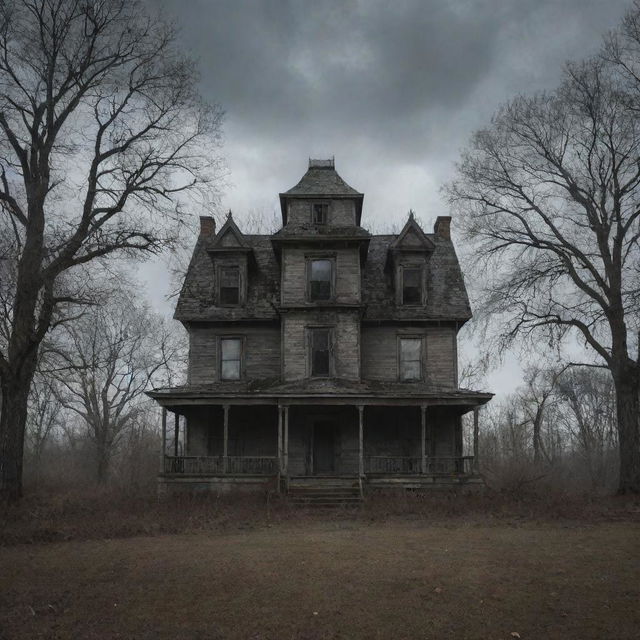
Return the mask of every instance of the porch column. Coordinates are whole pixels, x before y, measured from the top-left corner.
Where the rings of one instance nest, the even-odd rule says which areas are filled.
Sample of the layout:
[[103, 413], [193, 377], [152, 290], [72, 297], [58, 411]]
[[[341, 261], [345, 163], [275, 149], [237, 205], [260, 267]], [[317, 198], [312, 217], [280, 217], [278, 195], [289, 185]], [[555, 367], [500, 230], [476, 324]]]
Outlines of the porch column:
[[422, 474], [427, 474], [426, 444], [426, 412], [427, 406], [422, 404], [420, 408], [421, 412], [421, 470]]
[[223, 473], [227, 474], [228, 466], [228, 431], [229, 409], [229, 405], [225, 404], [223, 407], [224, 416], [223, 427]]
[[277, 449], [278, 469], [279, 473], [283, 471], [283, 432], [282, 434], [283, 426], [283, 407], [279, 404], [277, 408], [278, 414], [277, 439]]
[[364, 405], [359, 405], [357, 406], [359, 418], [359, 476], [362, 477], [364, 476], [364, 466], [363, 427], [363, 423]]
[[180, 426], [179, 421], [179, 415], [177, 411], [174, 414], [175, 418], [174, 425], [174, 456], [178, 458], [179, 448], [178, 444], [179, 438], [179, 430]]
[[478, 455], [479, 443], [479, 407], [475, 407], [473, 411], [473, 452], [474, 456], [473, 461], [473, 472], [478, 474], [479, 468], [479, 459]]
[[285, 405], [283, 408], [284, 416], [284, 446], [283, 465], [284, 473], [288, 476], [288, 460], [289, 438], [289, 406]]
[[164, 406], [162, 409], [162, 438], [161, 461], [161, 472], [165, 471], [166, 442], [167, 420], [167, 410]]

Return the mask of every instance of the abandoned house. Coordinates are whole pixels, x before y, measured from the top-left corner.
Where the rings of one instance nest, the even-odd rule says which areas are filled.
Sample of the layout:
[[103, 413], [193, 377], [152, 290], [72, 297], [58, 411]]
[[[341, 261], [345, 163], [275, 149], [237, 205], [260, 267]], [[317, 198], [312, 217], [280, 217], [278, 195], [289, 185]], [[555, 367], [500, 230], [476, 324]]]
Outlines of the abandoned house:
[[473, 456], [463, 456], [462, 415], [473, 410], [475, 441], [477, 445], [477, 408], [490, 400], [492, 394], [458, 388], [457, 333], [471, 315], [463, 278], [450, 236], [450, 217], [437, 217], [433, 233], [425, 233], [411, 213], [400, 234], [372, 235], [361, 225], [364, 197], [337, 174], [333, 160], [310, 160], [308, 170], [294, 187], [280, 194], [282, 229], [271, 235], [244, 234], [230, 214], [219, 230], [210, 216], [201, 218], [200, 233], [174, 315], [188, 331], [190, 343], [187, 381], [185, 386], [157, 389], [150, 393], [163, 408], [163, 466], [159, 479], [161, 492], [182, 489], [270, 488], [287, 491], [324, 482], [352, 487], [360, 494], [369, 488], [390, 486], [421, 487], [479, 482]]

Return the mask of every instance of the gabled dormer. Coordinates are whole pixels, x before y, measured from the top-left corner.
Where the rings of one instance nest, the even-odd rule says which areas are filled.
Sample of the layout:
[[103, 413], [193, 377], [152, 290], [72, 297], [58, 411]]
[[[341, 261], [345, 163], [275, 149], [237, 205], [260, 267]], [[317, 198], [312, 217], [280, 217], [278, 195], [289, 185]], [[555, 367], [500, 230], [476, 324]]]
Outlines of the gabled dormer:
[[397, 305], [407, 307], [420, 307], [425, 305], [427, 300], [427, 283], [429, 259], [435, 248], [434, 242], [426, 236], [424, 232], [415, 219], [413, 211], [410, 211], [407, 222], [398, 236], [389, 246], [387, 261], [388, 268], [392, 270], [395, 293], [395, 301]]
[[309, 168], [297, 185], [280, 195], [283, 228], [290, 227], [313, 230], [360, 227], [364, 195], [346, 183], [336, 171], [334, 159], [324, 160], [309, 159]]
[[215, 236], [207, 250], [213, 262], [214, 274], [214, 289], [213, 296], [215, 306], [224, 307], [235, 307], [242, 306], [246, 303], [249, 272], [253, 251], [246, 241], [244, 235], [238, 227], [233, 219], [231, 211], [229, 211], [226, 222]]

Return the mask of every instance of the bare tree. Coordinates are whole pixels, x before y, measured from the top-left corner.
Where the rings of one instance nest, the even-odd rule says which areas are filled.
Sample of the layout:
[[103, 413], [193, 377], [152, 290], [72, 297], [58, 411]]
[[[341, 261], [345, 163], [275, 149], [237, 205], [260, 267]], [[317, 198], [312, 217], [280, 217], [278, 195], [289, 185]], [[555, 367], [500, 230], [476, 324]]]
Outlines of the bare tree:
[[41, 375], [36, 374], [31, 389], [29, 399], [28, 418], [26, 432], [26, 441], [30, 462], [30, 466], [33, 470], [32, 479], [39, 482], [41, 464], [45, 447], [57, 430], [62, 427], [64, 418], [63, 409], [54, 390], [54, 381]]
[[545, 458], [549, 463], [550, 453], [546, 449], [543, 434], [543, 429], [549, 410], [549, 405], [558, 391], [558, 380], [567, 367], [555, 368], [548, 368], [534, 365], [530, 365], [524, 371], [524, 385], [521, 386], [516, 395], [523, 419], [523, 424], [531, 426], [531, 441], [533, 453], [533, 465], [539, 467]]
[[560, 401], [556, 417], [562, 428], [571, 438], [574, 448], [585, 464], [592, 489], [606, 485], [612, 474], [607, 472], [611, 459], [611, 453], [615, 451], [617, 443], [615, 423], [616, 419], [615, 400], [615, 392], [609, 371], [590, 368], [567, 370], [558, 380], [558, 394]]
[[137, 306], [130, 296], [119, 295], [113, 298], [108, 304], [90, 309], [76, 322], [65, 325], [63, 330], [68, 340], [67, 348], [76, 364], [74, 368], [57, 376], [57, 397], [62, 406], [80, 417], [84, 437], [89, 441], [95, 455], [96, 478], [99, 484], [106, 481], [113, 454], [128, 431], [138, 424], [141, 412], [146, 411], [144, 393], [153, 379], [158, 383], [161, 377], [167, 377], [167, 372], [180, 346], [167, 329], [162, 319], [155, 316], [145, 307]]
[[0, 421], [0, 494], [10, 499], [21, 495], [24, 438], [28, 398], [41, 344], [48, 331], [69, 317], [71, 306], [90, 300], [91, 293], [74, 274], [82, 265], [114, 255], [154, 253], [171, 244], [182, 215], [179, 205], [195, 189], [210, 188], [217, 174], [217, 148], [220, 142], [221, 110], [203, 104], [197, 93], [193, 64], [178, 51], [171, 27], [145, 14], [143, 5], [135, 0], [4, 0], [0, 5], [0, 234], [12, 238], [2, 256], [2, 296], [3, 332], [0, 338], [0, 379], [2, 406]]
[[[475, 134], [458, 167], [458, 177], [447, 189], [457, 207], [468, 239], [486, 269], [483, 293], [486, 311], [497, 319], [501, 349], [517, 338], [546, 338], [553, 346], [579, 338], [611, 373], [615, 385], [620, 462], [619, 492], [640, 492], [639, 365], [634, 349], [640, 324], [639, 310], [640, 164], [640, 125], [636, 86], [620, 62], [604, 56], [567, 67], [563, 84], [554, 92], [515, 99], [498, 110], [490, 127]], [[619, 42], [638, 42], [637, 33], [629, 30], [626, 22], [616, 36]], [[640, 63], [640, 49], [627, 47], [624, 52]], [[630, 19], [635, 25], [640, 9], [636, 4]]]

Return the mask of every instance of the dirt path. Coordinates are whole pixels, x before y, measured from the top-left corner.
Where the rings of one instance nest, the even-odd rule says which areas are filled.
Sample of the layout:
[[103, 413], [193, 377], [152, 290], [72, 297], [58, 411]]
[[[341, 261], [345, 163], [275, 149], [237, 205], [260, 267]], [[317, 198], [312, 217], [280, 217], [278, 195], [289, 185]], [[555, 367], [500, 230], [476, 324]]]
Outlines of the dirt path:
[[206, 534], [63, 543], [0, 549], [0, 639], [42, 638], [281, 639], [368, 638], [578, 639], [640, 639], [640, 524], [626, 523], [573, 527], [524, 525], [520, 527], [422, 527], [412, 524], [313, 523], [305, 527], [275, 526], [269, 529], [230, 534]]

